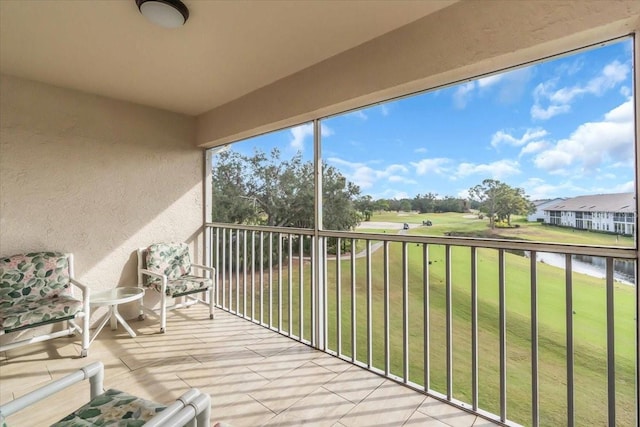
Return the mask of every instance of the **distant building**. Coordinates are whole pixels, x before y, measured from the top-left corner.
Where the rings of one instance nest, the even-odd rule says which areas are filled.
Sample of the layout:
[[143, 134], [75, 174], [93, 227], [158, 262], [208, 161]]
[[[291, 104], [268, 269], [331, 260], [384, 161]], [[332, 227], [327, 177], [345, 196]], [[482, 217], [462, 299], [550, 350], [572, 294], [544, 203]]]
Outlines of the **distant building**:
[[554, 198], [556, 199], [551, 199], [535, 200], [532, 202], [537, 210], [533, 213], [527, 216], [527, 220], [531, 222], [545, 222], [545, 210], [546, 208], [566, 199], [563, 198]]
[[619, 193], [615, 194], [606, 194], [583, 196], [562, 200], [544, 207], [544, 222], [548, 224], [583, 229], [609, 232], [618, 234], [631, 235], [635, 233], [636, 204], [634, 193]]

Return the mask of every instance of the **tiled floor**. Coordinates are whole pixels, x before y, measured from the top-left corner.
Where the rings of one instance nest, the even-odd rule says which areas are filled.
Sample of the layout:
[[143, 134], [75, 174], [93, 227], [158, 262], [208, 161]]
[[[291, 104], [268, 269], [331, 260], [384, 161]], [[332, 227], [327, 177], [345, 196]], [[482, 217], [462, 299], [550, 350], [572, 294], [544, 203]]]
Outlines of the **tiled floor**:
[[[443, 403], [242, 319], [218, 310], [214, 321], [207, 320], [206, 308], [194, 307], [169, 313], [167, 334], [159, 334], [157, 324], [152, 320], [129, 322], [139, 335], [132, 339], [121, 327], [115, 332], [106, 327], [91, 346], [88, 358], [79, 358], [78, 339], [64, 338], [28, 346], [0, 354], [0, 402], [5, 402], [32, 390], [49, 380], [61, 377], [90, 362], [100, 360], [105, 364], [105, 388], [116, 388], [163, 403], [169, 403], [190, 387], [196, 387], [212, 395], [212, 422], [223, 421], [235, 426], [288, 426], [307, 425], [330, 426], [490, 426], [494, 424]], [[11, 426], [40, 426], [53, 423], [88, 400], [89, 388], [86, 382], [73, 386], [68, 391], [8, 418]]]

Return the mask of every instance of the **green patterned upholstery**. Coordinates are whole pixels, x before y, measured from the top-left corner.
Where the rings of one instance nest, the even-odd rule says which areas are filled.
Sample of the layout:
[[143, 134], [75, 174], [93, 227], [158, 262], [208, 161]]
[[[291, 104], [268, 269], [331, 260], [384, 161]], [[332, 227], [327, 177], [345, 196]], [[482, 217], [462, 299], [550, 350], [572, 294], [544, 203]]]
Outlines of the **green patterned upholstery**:
[[115, 426], [120, 427], [137, 427], [143, 425], [159, 412], [165, 409], [166, 405], [161, 405], [154, 402], [137, 397], [115, 389], [109, 389], [104, 393], [95, 397], [91, 401], [56, 423], [51, 425], [51, 427]]
[[74, 318], [76, 314], [82, 310], [82, 302], [72, 297], [61, 295], [53, 298], [46, 298], [32, 297], [22, 299], [19, 304], [0, 309], [0, 328], [7, 333], [40, 325]]
[[[187, 243], [159, 243], [151, 245], [147, 248], [145, 256], [146, 268], [153, 272], [166, 275], [168, 280], [166, 290], [167, 296], [176, 297], [207, 290], [213, 283], [211, 279], [198, 276], [191, 275], [191, 262]], [[146, 276], [145, 285], [161, 292], [161, 279], [154, 277]]]
[[0, 259], [0, 330], [6, 333], [39, 325], [74, 318], [77, 313], [82, 310], [82, 301], [74, 298], [69, 295], [68, 289], [70, 285], [69, 266], [69, 260], [67, 255], [55, 252], [40, 252], [36, 253], [19, 254]]

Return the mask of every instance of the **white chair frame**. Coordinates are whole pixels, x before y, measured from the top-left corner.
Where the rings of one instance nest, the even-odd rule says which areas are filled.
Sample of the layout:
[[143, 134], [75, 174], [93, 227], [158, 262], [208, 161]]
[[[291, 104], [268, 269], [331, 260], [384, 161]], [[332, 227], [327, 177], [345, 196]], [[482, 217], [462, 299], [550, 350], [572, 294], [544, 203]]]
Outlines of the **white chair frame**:
[[[90, 288], [74, 278], [74, 259], [72, 253], [66, 253], [68, 260], [70, 284], [74, 286], [69, 287], [71, 296], [74, 296], [74, 287], [77, 287], [82, 293], [82, 310], [75, 314], [75, 319], [67, 319], [67, 328], [59, 331], [37, 335], [29, 338], [8, 343], [0, 346], [0, 352], [2, 352], [27, 345], [65, 336], [74, 335], [77, 333], [81, 335], [82, 341], [81, 357], [87, 357], [90, 343]], [[35, 325], [35, 326], [22, 329], [18, 331], [11, 331], [9, 334], [22, 332], [33, 328], [46, 327], [46, 325]], [[74, 321], [78, 318], [82, 318], [82, 328]], [[6, 335], [4, 331], [0, 331], [0, 336]], [[51, 322], [54, 324], [60, 322]]]
[[202, 291], [203, 298], [196, 297], [200, 292], [182, 296], [177, 298], [184, 298], [184, 302], [176, 302], [174, 298], [174, 304], [168, 305], [168, 297], [166, 294], [166, 290], [168, 279], [166, 275], [154, 272], [141, 267], [145, 265], [144, 253], [148, 248], [138, 248], [137, 252], [138, 258], [138, 287], [145, 289], [147, 288], [144, 284], [144, 275], [159, 278], [161, 281], [160, 299], [160, 308], [150, 308], [144, 305], [144, 298], [140, 300], [139, 311], [139, 320], [144, 320], [145, 313], [155, 316], [160, 318], [161, 326], [159, 331], [163, 334], [166, 330], [166, 321], [167, 311], [175, 309], [184, 308], [200, 303], [209, 306], [209, 318], [213, 320], [215, 309], [215, 291], [217, 284], [217, 278], [215, 272], [215, 268], [199, 264], [191, 263], [191, 267], [199, 268], [205, 272], [205, 277], [212, 280], [212, 286], [207, 290]]
[[[52, 381], [44, 386], [0, 406], [0, 425], [5, 422], [7, 417], [75, 384], [88, 379], [90, 384], [90, 400], [92, 400], [103, 392], [104, 366], [102, 362], [94, 362], [80, 369], [57, 380]], [[208, 426], [211, 413], [211, 400], [210, 395], [201, 392], [195, 388], [191, 388], [184, 393], [175, 401], [144, 424], [148, 427], [174, 427], [178, 425], [187, 425], [195, 427]]]

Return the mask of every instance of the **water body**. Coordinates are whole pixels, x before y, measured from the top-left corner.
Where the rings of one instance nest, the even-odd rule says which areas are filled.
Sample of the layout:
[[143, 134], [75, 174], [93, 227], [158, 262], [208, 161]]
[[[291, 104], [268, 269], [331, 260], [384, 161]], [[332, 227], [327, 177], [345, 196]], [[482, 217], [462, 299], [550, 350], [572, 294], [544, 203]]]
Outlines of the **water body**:
[[[606, 262], [605, 258], [582, 255], [572, 255], [572, 271], [600, 278], [605, 278], [606, 266]], [[627, 285], [635, 286], [635, 270], [633, 261], [616, 259], [614, 262], [614, 280]], [[565, 255], [555, 253], [537, 252], [537, 261], [542, 262], [560, 268], [564, 269], [565, 265]], [[529, 257], [529, 252], [525, 252], [525, 256]]]

